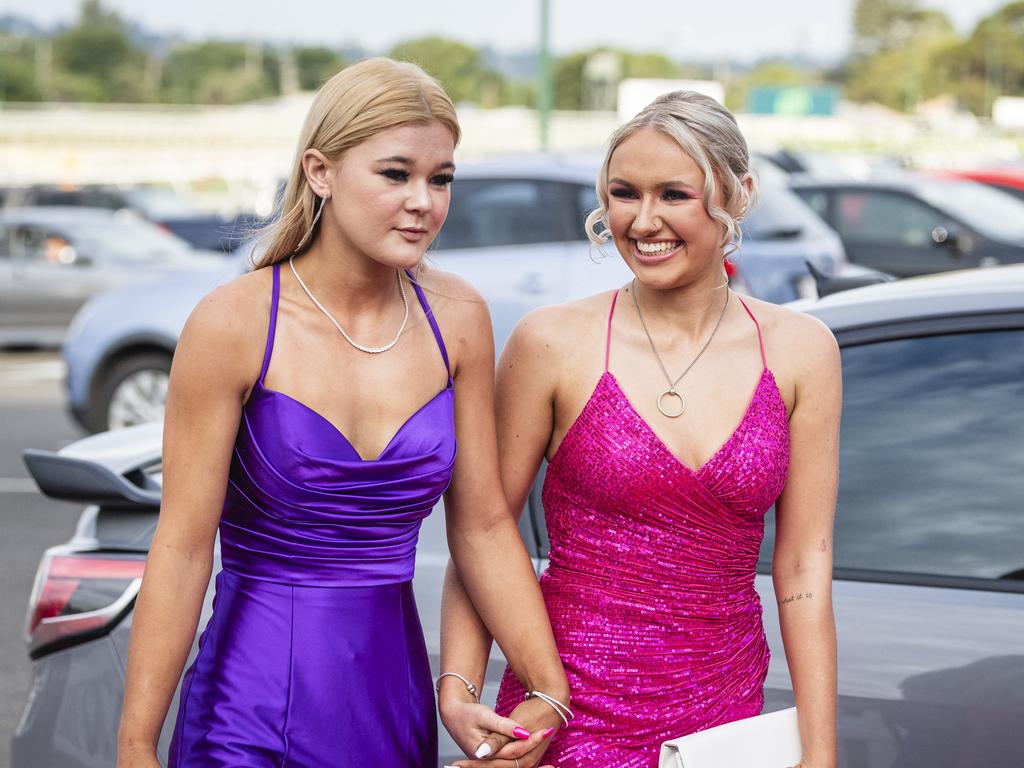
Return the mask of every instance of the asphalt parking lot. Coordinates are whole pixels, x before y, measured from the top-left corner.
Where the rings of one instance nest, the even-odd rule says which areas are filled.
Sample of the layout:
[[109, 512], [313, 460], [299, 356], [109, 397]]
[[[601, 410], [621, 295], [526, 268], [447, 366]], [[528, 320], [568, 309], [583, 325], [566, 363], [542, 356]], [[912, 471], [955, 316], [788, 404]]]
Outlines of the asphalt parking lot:
[[42, 498], [21, 462], [21, 451], [27, 447], [56, 449], [84, 435], [65, 413], [62, 385], [63, 367], [56, 353], [28, 351], [24, 352], [0, 352], [0, 768], [9, 768], [9, 743], [25, 703], [31, 680], [31, 668], [22, 635], [27, 603], [38, 563], [45, 548], [67, 540], [72, 534], [81, 507]]

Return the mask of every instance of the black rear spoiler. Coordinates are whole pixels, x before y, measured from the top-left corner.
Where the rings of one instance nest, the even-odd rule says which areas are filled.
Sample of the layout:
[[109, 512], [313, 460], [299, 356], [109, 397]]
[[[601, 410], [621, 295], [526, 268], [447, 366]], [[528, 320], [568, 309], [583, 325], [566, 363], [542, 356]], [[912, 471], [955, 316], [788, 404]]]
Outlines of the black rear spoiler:
[[808, 270], [814, 278], [819, 298], [844, 291], [876, 284], [895, 281], [895, 277], [886, 273], [875, 271], [866, 271], [862, 274], [830, 277], [824, 274], [809, 261], [805, 261]]
[[27, 449], [22, 454], [24, 463], [43, 494], [57, 500], [96, 504], [108, 509], [159, 510], [161, 499], [161, 492], [158, 486], [140, 470], [136, 470], [127, 475], [118, 474], [102, 464], [43, 450]]

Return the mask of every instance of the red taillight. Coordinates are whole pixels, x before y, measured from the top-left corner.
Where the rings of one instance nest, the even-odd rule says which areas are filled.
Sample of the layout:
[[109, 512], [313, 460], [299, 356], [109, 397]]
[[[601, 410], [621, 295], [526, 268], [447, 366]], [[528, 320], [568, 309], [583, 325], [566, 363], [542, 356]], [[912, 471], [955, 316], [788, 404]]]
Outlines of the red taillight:
[[108, 631], [127, 613], [138, 591], [145, 566], [145, 557], [98, 553], [66, 552], [47, 552], [40, 564], [29, 605], [26, 634], [30, 655], [36, 657], [59, 647], [93, 638]]

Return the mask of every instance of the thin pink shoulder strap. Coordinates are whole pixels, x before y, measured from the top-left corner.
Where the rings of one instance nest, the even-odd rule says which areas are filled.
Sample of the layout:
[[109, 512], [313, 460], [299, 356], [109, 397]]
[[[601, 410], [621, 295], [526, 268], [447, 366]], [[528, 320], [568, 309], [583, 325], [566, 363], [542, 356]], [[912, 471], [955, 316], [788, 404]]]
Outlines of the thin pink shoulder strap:
[[606, 344], [605, 367], [605, 372], [608, 372], [609, 368], [610, 353], [611, 331], [612, 320], [619, 292], [617, 288], [612, 300], [609, 312], [607, 325]]
[[756, 318], [744, 301], [738, 296], [736, 296], [754, 323], [756, 328], [759, 342], [760, 351], [763, 367], [767, 369], [766, 357], [761, 328]]

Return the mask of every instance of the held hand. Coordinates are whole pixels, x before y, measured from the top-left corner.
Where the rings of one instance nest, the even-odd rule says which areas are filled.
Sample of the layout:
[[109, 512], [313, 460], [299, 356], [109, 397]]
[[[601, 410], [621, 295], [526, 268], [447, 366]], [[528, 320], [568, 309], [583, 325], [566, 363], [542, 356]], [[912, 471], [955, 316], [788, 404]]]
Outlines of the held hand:
[[499, 717], [491, 708], [477, 702], [465, 692], [453, 693], [442, 687], [442, 694], [439, 699], [439, 708], [443, 724], [458, 746], [468, 756], [477, 754], [484, 744], [488, 742], [490, 751], [486, 754], [492, 754], [498, 741], [503, 744], [520, 739], [526, 739], [530, 732], [513, 719]]
[[469, 754], [479, 754], [483, 759], [459, 761], [452, 764], [455, 768], [537, 768], [540, 764], [551, 738], [562, 723], [550, 706], [538, 699], [523, 701], [511, 714], [511, 717], [531, 732], [530, 738], [512, 740], [501, 734], [495, 733], [489, 735], [476, 751]]
[[[467, 755], [479, 755], [481, 759], [456, 761], [450, 765], [460, 768], [535, 768], [539, 766], [550, 739], [561, 722], [550, 706], [539, 700], [535, 699], [522, 702], [511, 714], [510, 722], [518, 724], [531, 734], [528, 738], [520, 739], [508, 733], [493, 729], [482, 741], [472, 742], [472, 749], [467, 749], [452, 732], [453, 737]], [[442, 710], [442, 719], [451, 734], [452, 731]], [[485, 707], [491, 718], [504, 720]]]

